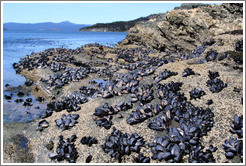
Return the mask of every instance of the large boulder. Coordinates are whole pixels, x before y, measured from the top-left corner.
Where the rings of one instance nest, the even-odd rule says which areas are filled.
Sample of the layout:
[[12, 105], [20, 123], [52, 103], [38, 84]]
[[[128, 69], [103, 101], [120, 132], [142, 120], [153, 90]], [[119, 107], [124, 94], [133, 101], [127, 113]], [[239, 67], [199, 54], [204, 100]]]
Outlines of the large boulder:
[[232, 35], [242, 35], [243, 27], [243, 3], [226, 3], [219, 5], [199, 5], [195, 8], [187, 9], [181, 8], [177, 8], [163, 15], [161, 19], [153, 19], [148, 21], [144, 23], [140, 23], [131, 28], [127, 36], [120, 44], [121, 46], [126, 45], [132, 44], [141, 45], [163, 51], [178, 52], [191, 52], [193, 49], [202, 44], [203, 42], [215, 37], [220, 40], [218, 36], [222, 35], [223, 39], [225, 34]]

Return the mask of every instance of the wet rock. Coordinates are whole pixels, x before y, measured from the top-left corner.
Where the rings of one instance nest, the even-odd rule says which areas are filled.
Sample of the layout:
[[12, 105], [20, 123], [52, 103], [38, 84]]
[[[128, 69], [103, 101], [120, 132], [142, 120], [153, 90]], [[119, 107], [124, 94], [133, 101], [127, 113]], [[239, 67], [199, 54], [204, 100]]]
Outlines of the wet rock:
[[24, 101], [23, 99], [15, 99], [16, 104], [17, 103], [20, 103]]
[[4, 95], [4, 98], [7, 100], [11, 100], [12, 98], [12, 96], [8, 95]]
[[17, 96], [20, 97], [24, 96], [25, 94], [24, 93], [20, 91], [20, 92], [17, 93]]

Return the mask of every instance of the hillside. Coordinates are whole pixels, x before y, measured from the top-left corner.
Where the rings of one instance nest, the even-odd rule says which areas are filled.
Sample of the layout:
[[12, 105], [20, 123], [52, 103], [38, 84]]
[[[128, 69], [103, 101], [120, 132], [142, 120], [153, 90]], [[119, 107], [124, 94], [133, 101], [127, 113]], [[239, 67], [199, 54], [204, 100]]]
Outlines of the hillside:
[[84, 27], [79, 29], [81, 31], [113, 31], [111, 32], [117, 31], [122, 32], [127, 31], [138, 23], [141, 22], [145, 22], [149, 20], [153, 19], [160, 16], [164, 16], [164, 14], [153, 14], [146, 17], [141, 17], [137, 19], [128, 21], [118, 21], [110, 23], [98, 23], [91, 26]]
[[57, 31], [58, 30], [73, 30], [73, 31], [77, 30], [82, 27], [89, 26], [85, 24], [75, 24], [68, 21], [62, 21], [64, 22], [56, 23], [51, 22], [35, 23], [13, 23], [15, 22], [5, 23], [3, 24], [4, 28], [8, 29], [9, 30], [21, 30], [19, 31], [25, 30], [29, 31], [30, 30], [34, 30], [34, 31], [38, 30], [42, 31], [47, 30]]

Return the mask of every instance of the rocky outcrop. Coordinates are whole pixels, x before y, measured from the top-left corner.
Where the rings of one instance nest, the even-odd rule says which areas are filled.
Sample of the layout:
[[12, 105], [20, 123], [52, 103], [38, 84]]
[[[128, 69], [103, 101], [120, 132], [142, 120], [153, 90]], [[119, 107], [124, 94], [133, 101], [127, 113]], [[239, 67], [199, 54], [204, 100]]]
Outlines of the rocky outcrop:
[[[187, 9], [176, 9], [169, 12], [165, 14], [165, 17], [157, 20], [153, 19], [148, 21], [144, 23], [140, 23], [130, 29], [129, 33], [125, 39], [120, 43], [121, 46], [126, 45], [132, 44], [141, 45], [163, 51], [178, 52], [191, 52], [195, 48], [200, 45], [204, 42], [212, 38], [216, 38], [216, 42], [220, 40], [220, 44], [223, 48], [227, 48], [228, 40], [233, 42], [228, 42], [230, 43], [229, 47], [235, 48], [235, 42], [242, 39], [243, 29], [243, 3], [227, 3], [219, 5], [210, 5], [198, 6], [197, 8]], [[234, 43], [234, 38], [236, 40]]]

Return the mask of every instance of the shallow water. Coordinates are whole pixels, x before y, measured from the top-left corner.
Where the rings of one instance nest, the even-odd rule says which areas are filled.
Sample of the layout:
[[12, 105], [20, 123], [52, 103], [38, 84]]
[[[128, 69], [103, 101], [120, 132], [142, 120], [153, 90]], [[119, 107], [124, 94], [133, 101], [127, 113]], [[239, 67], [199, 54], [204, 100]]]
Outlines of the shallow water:
[[[127, 33], [123, 32], [90, 32], [68, 31], [4, 31], [3, 34], [3, 86], [9, 84], [11, 88], [23, 85], [26, 79], [20, 75], [16, 73], [12, 66], [13, 63], [17, 63], [20, 59], [26, 57], [24, 56], [29, 55], [33, 52], [39, 52], [51, 48], [61, 48], [59, 47], [74, 49], [83, 45], [90, 43], [97, 43], [109, 46], [114, 46], [120, 41], [124, 39]], [[34, 100], [36, 97], [31, 94], [27, 96], [21, 97], [17, 97], [13, 91], [13, 95], [11, 100], [7, 100], [3, 98], [3, 122], [9, 122], [13, 121], [18, 122], [29, 122], [38, 118], [44, 113], [46, 107], [46, 103], [40, 103]], [[19, 104], [13, 101], [18, 98], [22, 98], [24, 100], [27, 98], [32, 98], [33, 102], [33, 106], [27, 107], [22, 106], [23, 102]], [[2, 95], [10, 95], [11, 91], [4, 91]], [[35, 109], [36, 105], [40, 107], [40, 109]]]
[[20, 59], [25, 57], [33, 52], [39, 52], [51, 48], [61, 48], [59, 47], [74, 49], [83, 45], [90, 43], [97, 43], [105, 45], [112, 46], [116, 45], [117, 43], [125, 38], [127, 33], [125, 32], [90, 32], [68, 31], [4, 31], [3, 34], [3, 83], [4, 85], [8, 83], [12, 86], [16, 86], [24, 84], [25, 78], [15, 74], [15, 70], [12, 68], [12, 64], [19, 61]]

